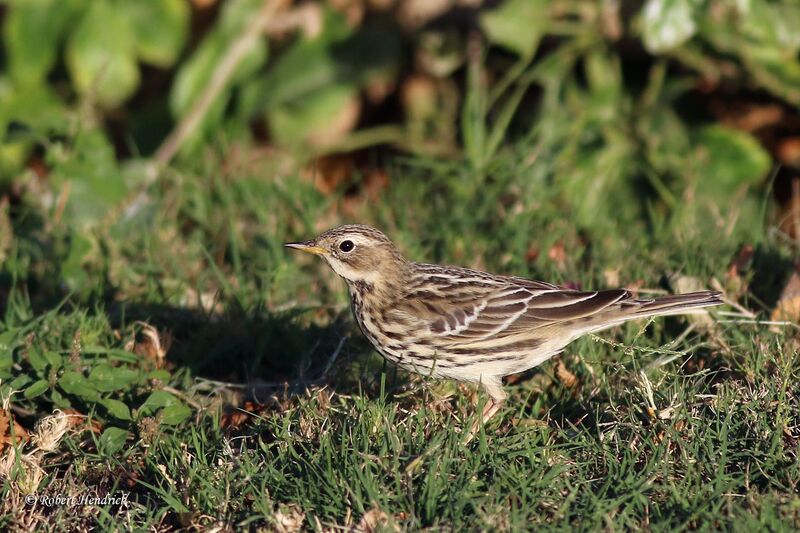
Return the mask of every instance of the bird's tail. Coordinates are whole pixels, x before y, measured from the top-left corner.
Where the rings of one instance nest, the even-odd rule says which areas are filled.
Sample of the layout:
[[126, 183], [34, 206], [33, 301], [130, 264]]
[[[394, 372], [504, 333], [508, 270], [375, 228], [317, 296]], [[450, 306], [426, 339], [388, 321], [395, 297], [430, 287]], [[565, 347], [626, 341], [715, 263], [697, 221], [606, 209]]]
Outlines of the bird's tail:
[[722, 293], [717, 291], [701, 291], [689, 293], [664, 296], [653, 299], [636, 299], [624, 300], [620, 302], [620, 309], [627, 319], [632, 319], [644, 317], [683, 314], [690, 313], [698, 309], [723, 304]]

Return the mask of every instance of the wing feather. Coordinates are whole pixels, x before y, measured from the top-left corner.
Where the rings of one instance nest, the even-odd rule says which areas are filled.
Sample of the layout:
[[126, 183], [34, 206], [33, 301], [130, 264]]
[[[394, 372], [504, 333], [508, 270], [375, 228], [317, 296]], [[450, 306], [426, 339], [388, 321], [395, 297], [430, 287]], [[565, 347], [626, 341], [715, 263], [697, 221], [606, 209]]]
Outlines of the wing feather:
[[393, 317], [405, 324], [412, 322], [415, 329], [423, 329], [439, 339], [443, 344], [472, 343], [493, 338], [499, 341], [504, 337], [570, 320], [591, 316], [622, 300], [631, 297], [627, 290], [583, 291], [556, 288], [552, 285], [519, 278], [505, 278], [507, 284], [483, 283], [483, 278], [471, 277], [463, 283], [454, 283], [451, 276], [428, 276], [424, 285], [409, 293], [404, 300], [395, 304], [386, 314], [391, 323]]
[[570, 320], [585, 317], [599, 312], [629, 295], [628, 291], [621, 289], [596, 292], [572, 292], [573, 300], [565, 299], [564, 304], [560, 306], [537, 306], [533, 301], [528, 309], [528, 315], [546, 321], [557, 321]]

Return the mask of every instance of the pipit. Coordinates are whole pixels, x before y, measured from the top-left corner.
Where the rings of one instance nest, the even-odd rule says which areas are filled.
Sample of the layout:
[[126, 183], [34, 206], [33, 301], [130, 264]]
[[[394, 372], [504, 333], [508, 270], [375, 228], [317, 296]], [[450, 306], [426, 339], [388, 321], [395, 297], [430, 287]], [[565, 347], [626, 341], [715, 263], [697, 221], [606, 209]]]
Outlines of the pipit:
[[289, 243], [285, 246], [322, 256], [336, 273], [347, 281], [353, 313], [362, 332], [382, 356], [403, 368], [420, 374], [481, 384], [490, 397], [483, 410], [480, 425], [497, 413], [507, 396], [502, 387], [502, 377], [535, 367], [559, 353], [572, 341], [585, 334], [601, 331], [629, 320], [660, 315], [680, 314], [722, 303], [720, 292], [704, 291], [654, 298], [636, 298], [629, 290], [580, 291], [519, 277], [508, 277], [465, 268], [412, 262], [405, 259], [391, 241], [379, 230], [363, 225], [346, 225], [328, 231], [309, 241]]

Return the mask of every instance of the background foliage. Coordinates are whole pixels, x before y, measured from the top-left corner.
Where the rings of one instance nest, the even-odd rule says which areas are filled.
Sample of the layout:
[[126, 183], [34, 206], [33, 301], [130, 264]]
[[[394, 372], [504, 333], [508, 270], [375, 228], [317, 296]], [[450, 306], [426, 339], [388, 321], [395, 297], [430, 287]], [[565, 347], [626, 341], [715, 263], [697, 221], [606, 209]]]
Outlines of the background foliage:
[[[800, 221], [800, 7], [793, 1], [650, 0], [638, 2], [571, 0], [342, 0], [293, 2], [288, 0], [5, 0], [0, 3], [3, 69], [0, 77], [0, 443], [6, 525], [38, 524], [127, 526], [320, 528], [333, 525], [508, 528], [528, 524], [621, 528], [798, 526], [796, 322], [800, 316], [793, 270]], [[570, 286], [661, 286], [682, 291], [705, 285], [723, 289], [745, 326], [699, 325], [618, 330], [619, 345], [579, 344], [584, 360], [568, 360], [517, 387], [503, 426], [489, 431], [471, 451], [460, 449], [455, 428], [465, 426], [475, 407], [451, 385], [411, 394], [356, 335], [352, 337], [341, 286], [327, 270], [288, 257], [280, 245], [349, 220], [384, 227], [411, 257], [546, 278]], [[68, 491], [131, 489], [137, 496], [135, 509], [32, 509], [19, 497], [46, 488]], [[71, 417], [53, 446], [44, 445], [41, 418], [57, 409]], [[698, 357], [682, 363], [672, 351], [691, 348]], [[636, 358], [661, 362], [642, 369]], [[635, 359], [629, 344], [645, 345]]]

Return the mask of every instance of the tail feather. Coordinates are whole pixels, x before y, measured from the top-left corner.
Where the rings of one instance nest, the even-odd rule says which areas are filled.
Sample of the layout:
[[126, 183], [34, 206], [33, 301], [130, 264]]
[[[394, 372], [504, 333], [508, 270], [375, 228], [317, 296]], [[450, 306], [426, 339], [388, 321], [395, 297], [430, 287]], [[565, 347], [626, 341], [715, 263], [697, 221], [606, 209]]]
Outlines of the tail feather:
[[652, 299], [634, 298], [630, 293], [614, 305], [617, 307], [609, 313], [600, 313], [588, 324], [586, 329], [576, 330], [570, 339], [574, 339], [588, 332], [596, 333], [631, 320], [655, 316], [687, 314], [703, 308], [723, 304], [722, 293], [715, 291], [701, 291], [696, 292], [664, 296]]
[[715, 306], [723, 303], [721, 291], [701, 291], [696, 292], [665, 296], [654, 299], [634, 299], [621, 302], [621, 309], [628, 317], [633, 318], [687, 313], [694, 309]]

